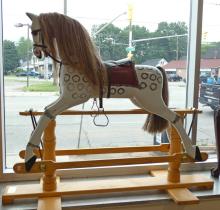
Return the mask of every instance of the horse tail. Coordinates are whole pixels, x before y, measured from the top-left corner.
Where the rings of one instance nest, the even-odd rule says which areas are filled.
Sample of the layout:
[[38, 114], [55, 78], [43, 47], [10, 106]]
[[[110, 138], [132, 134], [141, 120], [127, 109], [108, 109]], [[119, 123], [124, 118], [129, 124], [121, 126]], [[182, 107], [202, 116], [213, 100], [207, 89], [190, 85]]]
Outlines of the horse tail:
[[[154, 133], [161, 132], [167, 128], [169, 124], [168, 121], [161, 117], [155, 114], [148, 114], [148, 116], [145, 123], [143, 127], [144, 130], [149, 132], [150, 133]], [[168, 92], [168, 82], [165, 71], [163, 68], [158, 66], [157, 68], [161, 71], [163, 80], [162, 95], [163, 100], [166, 105], [168, 106], [169, 97]]]

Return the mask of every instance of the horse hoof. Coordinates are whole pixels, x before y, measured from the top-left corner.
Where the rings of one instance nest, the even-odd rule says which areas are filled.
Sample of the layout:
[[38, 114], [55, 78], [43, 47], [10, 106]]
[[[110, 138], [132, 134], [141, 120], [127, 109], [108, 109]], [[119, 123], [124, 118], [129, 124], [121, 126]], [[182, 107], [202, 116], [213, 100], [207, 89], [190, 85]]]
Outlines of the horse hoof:
[[34, 156], [30, 158], [26, 163], [25, 161], [25, 168], [27, 172], [29, 172], [36, 161], [37, 157], [37, 156], [34, 155]]
[[200, 152], [200, 150], [198, 146], [196, 146], [195, 159], [195, 161], [203, 161], [202, 156]]

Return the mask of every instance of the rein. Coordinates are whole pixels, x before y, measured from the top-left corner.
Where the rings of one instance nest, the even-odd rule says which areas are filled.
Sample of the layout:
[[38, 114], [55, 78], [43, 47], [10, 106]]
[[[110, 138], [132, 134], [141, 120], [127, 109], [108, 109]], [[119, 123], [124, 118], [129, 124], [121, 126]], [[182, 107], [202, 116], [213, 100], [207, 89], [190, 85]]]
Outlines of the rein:
[[[50, 54], [48, 51], [44, 50], [43, 52], [45, 53], [46, 57], [48, 56], [53, 60], [58, 63], [62, 65], [63, 64], [61, 60], [59, 60]], [[47, 46], [42, 44], [43, 45], [39, 44], [33, 44], [34, 47], [40, 47], [46, 49], [47, 49]]]

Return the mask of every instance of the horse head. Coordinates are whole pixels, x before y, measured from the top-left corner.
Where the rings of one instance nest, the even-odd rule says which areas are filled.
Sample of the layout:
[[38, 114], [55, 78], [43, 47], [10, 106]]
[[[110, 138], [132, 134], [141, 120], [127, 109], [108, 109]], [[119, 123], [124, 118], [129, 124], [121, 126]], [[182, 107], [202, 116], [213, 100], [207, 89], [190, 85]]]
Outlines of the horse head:
[[38, 16], [34, 14], [30, 13], [26, 13], [26, 15], [30, 18], [32, 22], [31, 27], [31, 32], [33, 39], [33, 51], [34, 55], [38, 58], [42, 58], [42, 52], [46, 53], [45, 52], [46, 45], [45, 47], [44, 43], [43, 36], [42, 36], [40, 24]]

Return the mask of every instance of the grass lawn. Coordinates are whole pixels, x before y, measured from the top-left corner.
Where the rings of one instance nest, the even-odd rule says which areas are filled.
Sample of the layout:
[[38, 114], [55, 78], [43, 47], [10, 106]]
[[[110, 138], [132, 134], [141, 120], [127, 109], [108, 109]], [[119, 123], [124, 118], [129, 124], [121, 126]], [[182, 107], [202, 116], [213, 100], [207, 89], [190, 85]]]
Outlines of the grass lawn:
[[24, 92], [25, 91], [38, 92], [57, 92], [59, 89], [59, 87], [53, 85], [52, 82], [46, 81], [44, 82], [42, 82], [31, 85], [28, 87], [23, 87]]

